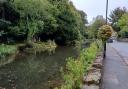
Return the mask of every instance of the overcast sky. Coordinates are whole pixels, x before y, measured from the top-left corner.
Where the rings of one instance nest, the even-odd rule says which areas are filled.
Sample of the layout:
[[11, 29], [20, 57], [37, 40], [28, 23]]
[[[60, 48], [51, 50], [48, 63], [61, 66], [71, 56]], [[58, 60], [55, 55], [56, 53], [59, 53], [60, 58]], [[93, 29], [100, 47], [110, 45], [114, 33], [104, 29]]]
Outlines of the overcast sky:
[[[106, 8], [105, 10], [106, 5], [105, 7], [106, 3], [106, 0], [72, 0], [70, 1], [74, 1], [73, 2], [77, 9], [79, 9], [85, 11], [87, 13], [89, 22], [93, 19], [92, 18], [97, 16], [98, 15], [103, 15], [105, 18], [105, 12]], [[114, 9], [117, 7], [124, 7], [128, 8], [128, 0], [109, 0], [109, 13]]]

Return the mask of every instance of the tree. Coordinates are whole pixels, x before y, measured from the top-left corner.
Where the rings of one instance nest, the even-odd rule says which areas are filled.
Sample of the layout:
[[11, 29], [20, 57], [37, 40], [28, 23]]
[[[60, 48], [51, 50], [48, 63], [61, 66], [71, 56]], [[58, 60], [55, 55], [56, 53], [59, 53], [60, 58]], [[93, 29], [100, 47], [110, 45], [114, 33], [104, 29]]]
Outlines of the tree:
[[118, 25], [117, 24], [118, 20], [122, 17], [123, 14], [127, 13], [127, 9], [125, 7], [121, 8], [119, 7], [115, 9], [111, 12], [110, 17], [111, 18], [108, 18], [111, 23], [112, 26], [114, 30], [118, 32], [119, 30], [120, 32], [120, 29]]
[[124, 26], [123, 29], [120, 30], [118, 34], [118, 37], [123, 38], [128, 38], [128, 26]]
[[95, 18], [94, 18], [92, 23], [89, 27], [88, 25], [88, 34], [90, 34], [90, 36], [88, 37], [93, 38], [97, 38], [97, 34], [100, 27], [106, 24], [106, 20], [102, 17], [104, 16], [99, 15]]
[[11, 5], [9, 0], [4, 0], [2, 1], [4, 2], [0, 1], [0, 31], [1, 35], [0, 36], [0, 40], [5, 41], [3, 42], [7, 41], [7, 38], [9, 38], [8, 35], [8, 28], [10, 25], [14, 25], [16, 22], [17, 24], [17, 22], [19, 19], [19, 13], [17, 12], [16, 11]]
[[119, 37], [124, 38], [128, 38], [128, 14], [126, 14], [122, 15], [122, 16], [119, 20], [117, 24], [121, 29], [118, 33], [119, 35]]
[[96, 28], [97, 31], [99, 28], [100, 27], [103, 25], [105, 25], [105, 20], [103, 16], [102, 15], [98, 15], [95, 19], [94, 17], [93, 27]]
[[78, 10], [79, 13], [81, 17], [82, 21], [80, 28], [81, 26], [80, 30], [80, 34], [81, 33], [83, 37], [87, 38], [87, 31], [86, 33], [87, 29], [86, 24], [88, 24], [87, 15], [84, 11]]
[[[87, 15], [82, 11], [78, 11], [74, 6], [72, 2], [68, 0], [14, 0], [13, 2], [9, 2], [5, 7], [5, 15], [6, 19], [10, 21], [12, 24], [8, 27], [5, 29], [7, 34], [6, 33], [6, 37], [11, 38], [12, 38], [16, 41], [18, 41], [21, 39], [23, 42], [24, 40], [31, 41], [38, 41], [40, 38], [42, 42], [43, 41], [50, 40], [48, 39], [54, 40], [58, 43], [64, 44], [76, 41], [77, 40], [81, 40], [81, 35], [85, 35], [86, 30], [85, 32], [86, 26], [85, 28], [85, 23], [87, 23], [87, 18], [86, 20]], [[0, 13], [2, 12], [0, 6]], [[0, 16], [2, 17], [1, 13]], [[3, 9], [3, 6], [2, 7]]]
[[87, 15], [84, 11], [78, 10], [79, 14], [81, 15], [82, 21], [84, 24], [88, 24]]
[[62, 44], [67, 44], [65, 43], [77, 40], [80, 40], [81, 39], [80, 28], [81, 23], [82, 25], [82, 20], [80, 15], [72, 3], [73, 2], [69, 2], [69, 0], [60, 0], [59, 3], [58, 5], [57, 3], [57, 6], [59, 10], [60, 11], [58, 17], [57, 15], [57, 20], [58, 24], [57, 31], [56, 30], [54, 37], [55, 35], [55, 39], [57, 43]]
[[[53, 6], [46, 0], [23, 0], [25, 1], [20, 0], [16, 0], [11, 4], [14, 5], [15, 9], [20, 13], [20, 17], [19, 27], [21, 28], [20, 26], [23, 26], [23, 28], [27, 28], [25, 29], [24, 30], [25, 34], [26, 32], [27, 40], [33, 40], [33, 38], [37, 38], [38, 35], [42, 33], [51, 34], [56, 31], [56, 29], [57, 25], [56, 20], [53, 15], [53, 11], [55, 10]], [[27, 32], [26, 30], [27, 30], [29, 31]], [[21, 24], [23, 25], [20, 25]]]
[[122, 16], [118, 21], [117, 25], [122, 29], [124, 26], [128, 26], [128, 13], [123, 15]]

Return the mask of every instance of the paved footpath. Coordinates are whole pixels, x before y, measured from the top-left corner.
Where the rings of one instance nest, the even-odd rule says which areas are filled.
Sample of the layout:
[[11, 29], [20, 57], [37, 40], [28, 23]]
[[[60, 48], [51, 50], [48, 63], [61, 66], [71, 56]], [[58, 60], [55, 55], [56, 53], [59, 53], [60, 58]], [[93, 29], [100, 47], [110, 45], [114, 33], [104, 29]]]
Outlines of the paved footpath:
[[103, 78], [102, 85], [101, 89], [128, 89], [128, 43], [125, 43], [115, 42], [113, 43], [107, 44], [107, 52], [106, 58], [104, 61]]

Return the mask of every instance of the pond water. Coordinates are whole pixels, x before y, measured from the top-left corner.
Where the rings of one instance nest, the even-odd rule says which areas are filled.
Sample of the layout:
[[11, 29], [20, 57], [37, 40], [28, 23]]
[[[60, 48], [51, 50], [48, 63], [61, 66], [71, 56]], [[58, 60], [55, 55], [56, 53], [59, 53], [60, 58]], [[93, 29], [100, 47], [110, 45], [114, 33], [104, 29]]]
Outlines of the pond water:
[[50, 87], [50, 81], [61, 80], [61, 77], [60, 68], [65, 66], [66, 60], [64, 60], [68, 57], [75, 57], [79, 55], [79, 50], [73, 47], [59, 47], [55, 50], [57, 51], [52, 55], [51, 56], [46, 53], [36, 54], [37, 55], [29, 54], [19, 54], [13, 62], [9, 64], [5, 65], [1, 67], [0, 68], [0, 87], [2, 87], [6, 89], [53, 89], [51, 88]]

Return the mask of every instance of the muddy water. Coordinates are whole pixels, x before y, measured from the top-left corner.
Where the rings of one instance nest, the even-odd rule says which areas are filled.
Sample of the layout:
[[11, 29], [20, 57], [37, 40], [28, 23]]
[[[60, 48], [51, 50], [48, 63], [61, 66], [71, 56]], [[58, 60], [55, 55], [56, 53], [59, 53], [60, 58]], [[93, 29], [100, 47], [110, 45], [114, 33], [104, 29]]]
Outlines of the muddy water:
[[75, 57], [79, 54], [79, 50], [74, 48], [75, 47], [59, 47], [56, 49], [56, 53], [50, 56], [46, 53], [38, 54], [35, 55], [31, 54], [23, 54], [25, 53], [20, 54], [16, 57], [15, 61], [11, 63], [4, 66], [0, 67], [0, 87], [2, 87], [6, 89], [50, 89], [50, 85], [52, 82], [50, 81], [61, 80], [61, 77], [60, 68], [64, 66], [66, 62], [65, 58], [66, 59], [68, 57]]

